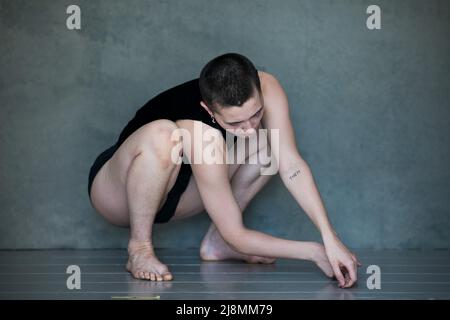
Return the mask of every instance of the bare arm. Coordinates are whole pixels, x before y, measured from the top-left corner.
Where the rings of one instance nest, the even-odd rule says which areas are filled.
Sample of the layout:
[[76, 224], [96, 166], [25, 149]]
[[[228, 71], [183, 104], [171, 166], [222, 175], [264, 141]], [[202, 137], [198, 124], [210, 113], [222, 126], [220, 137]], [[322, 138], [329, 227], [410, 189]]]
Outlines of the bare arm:
[[[324, 238], [334, 235], [334, 231], [330, 223], [324, 206], [310, 169], [307, 163], [300, 155], [296, 144], [294, 132], [290, 118], [288, 101], [285, 93], [278, 81], [272, 76], [266, 74], [266, 91], [264, 95], [264, 99], [265, 111], [263, 119], [263, 124], [266, 129], [279, 129], [279, 142], [270, 138], [270, 144], [273, 150], [279, 150], [278, 160], [280, 177], [286, 187], [318, 229]], [[278, 143], [278, 149], [273, 145]]]
[[[264, 73], [263, 76], [265, 78], [263, 91], [264, 97], [265, 113], [263, 117], [263, 124], [266, 129], [279, 129], [279, 141], [269, 138], [272, 150], [278, 150], [278, 155], [274, 154], [278, 159], [280, 177], [286, 187], [321, 233], [331, 265], [337, 278], [342, 286], [350, 287], [356, 280], [356, 269], [357, 259], [354, 254], [350, 253], [338, 238], [330, 223], [328, 216], [319, 192], [316, 186], [312, 173], [307, 163], [300, 155], [296, 145], [294, 132], [290, 118], [288, 100], [284, 91], [277, 79], [270, 74]], [[340, 268], [345, 267], [349, 274], [350, 280], [346, 282]]]
[[[233, 195], [228, 176], [228, 170], [225, 161], [225, 142], [222, 136], [218, 133], [215, 140], [217, 145], [215, 146], [216, 154], [215, 163], [194, 163], [192, 155], [199, 152], [195, 149], [199, 147], [203, 149], [207, 146], [201, 144], [197, 137], [194, 137], [194, 141], [188, 150], [188, 146], [183, 146], [185, 154], [190, 160], [194, 176], [203, 202], [206, 210], [226, 242], [228, 243], [238, 251], [245, 254], [277, 258], [304, 259], [310, 260], [314, 259], [311, 255], [316, 247], [315, 243], [286, 240], [274, 237], [264, 233], [248, 229], [243, 224], [241, 211]], [[192, 121], [185, 121], [182, 126], [190, 132], [192, 137], [194, 131]], [[205, 130], [211, 127], [201, 124]]]

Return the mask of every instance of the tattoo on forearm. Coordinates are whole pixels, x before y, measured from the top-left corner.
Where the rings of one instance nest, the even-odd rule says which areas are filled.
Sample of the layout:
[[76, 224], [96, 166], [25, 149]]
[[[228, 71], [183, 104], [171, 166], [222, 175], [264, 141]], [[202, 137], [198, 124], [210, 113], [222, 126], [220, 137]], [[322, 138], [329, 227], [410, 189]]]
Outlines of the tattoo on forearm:
[[300, 174], [300, 170], [298, 170], [300, 169], [296, 170], [293, 174], [289, 176], [290, 181], [291, 180], [296, 177]]

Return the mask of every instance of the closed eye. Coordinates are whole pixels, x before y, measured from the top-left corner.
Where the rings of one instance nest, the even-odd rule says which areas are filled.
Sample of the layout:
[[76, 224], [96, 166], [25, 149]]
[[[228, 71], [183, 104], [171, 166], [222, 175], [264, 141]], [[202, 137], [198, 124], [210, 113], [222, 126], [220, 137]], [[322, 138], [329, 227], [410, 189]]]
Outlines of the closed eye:
[[261, 114], [262, 110], [262, 108], [258, 110], [252, 117], [253, 118], [257, 117]]
[[[261, 107], [255, 114], [250, 117], [250, 119], [258, 117], [261, 113], [263, 109], [263, 107]], [[245, 121], [240, 121], [238, 122], [234, 122], [226, 123], [233, 126], [235, 126]]]

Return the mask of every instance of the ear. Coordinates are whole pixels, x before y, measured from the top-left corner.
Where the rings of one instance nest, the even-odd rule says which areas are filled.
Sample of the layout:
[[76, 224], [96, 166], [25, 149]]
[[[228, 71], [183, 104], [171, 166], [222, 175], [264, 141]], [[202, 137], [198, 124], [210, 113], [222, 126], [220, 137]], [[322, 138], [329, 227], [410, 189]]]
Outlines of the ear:
[[213, 113], [208, 107], [205, 103], [204, 101], [200, 101], [200, 104], [212, 117]]

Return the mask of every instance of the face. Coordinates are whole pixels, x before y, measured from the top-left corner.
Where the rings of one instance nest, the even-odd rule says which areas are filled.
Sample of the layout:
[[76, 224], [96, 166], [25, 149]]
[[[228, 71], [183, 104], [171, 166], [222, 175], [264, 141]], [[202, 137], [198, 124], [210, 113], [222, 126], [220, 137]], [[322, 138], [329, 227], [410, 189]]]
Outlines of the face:
[[261, 95], [257, 91], [256, 94], [250, 98], [241, 106], [220, 107], [218, 111], [214, 112], [210, 110], [202, 100], [201, 104], [211, 115], [213, 115], [217, 123], [223, 128], [235, 135], [243, 137], [253, 135], [259, 127], [264, 112], [263, 105], [263, 100]]

